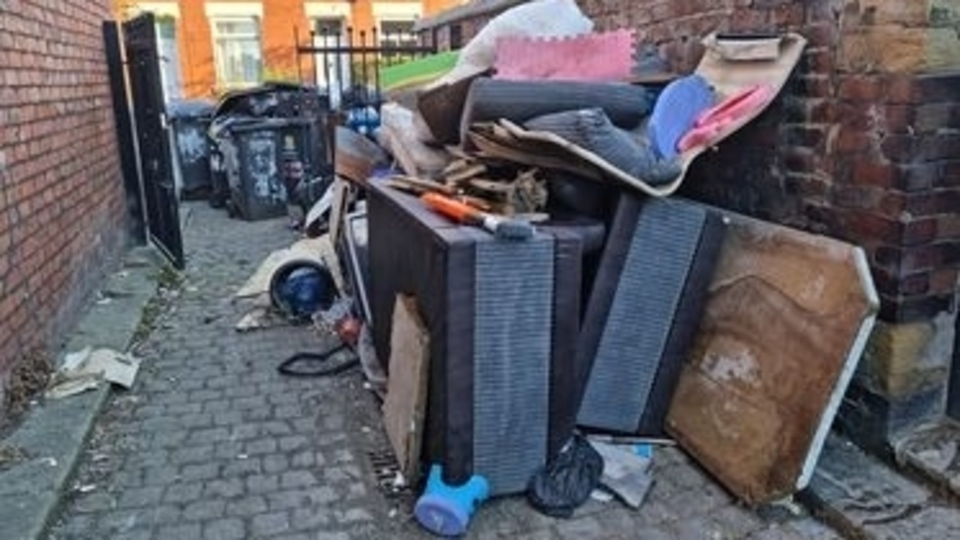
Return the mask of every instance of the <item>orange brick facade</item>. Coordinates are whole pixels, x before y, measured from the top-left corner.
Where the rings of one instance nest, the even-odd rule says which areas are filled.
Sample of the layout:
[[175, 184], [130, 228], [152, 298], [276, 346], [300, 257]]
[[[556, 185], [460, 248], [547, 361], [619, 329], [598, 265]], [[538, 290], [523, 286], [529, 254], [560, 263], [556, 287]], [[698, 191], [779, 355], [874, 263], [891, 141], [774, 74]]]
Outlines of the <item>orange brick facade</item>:
[[[368, 30], [377, 26], [377, 11], [393, 12], [415, 6], [422, 16], [428, 16], [458, 4], [461, 0], [435, 0], [407, 1], [385, 0], [343, 0], [335, 2], [311, 2], [303, 0], [267, 0], [255, 1], [223, 0], [156, 0], [144, 2], [127, 1], [118, 6], [128, 14], [135, 13], [137, 9], [156, 11], [161, 15], [172, 14], [176, 20], [177, 51], [182, 97], [213, 97], [223, 90], [217, 80], [209, 4], [228, 8], [232, 5], [240, 9], [253, 6], [262, 14], [259, 21], [263, 78], [289, 80], [306, 79], [313, 68], [311, 58], [302, 56], [298, 67], [294, 29], [298, 32], [301, 43], [308, 44], [310, 31], [318, 12], [322, 17], [340, 18], [345, 27]], [[308, 4], [314, 16], [308, 12]]]
[[126, 242], [124, 191], [121, 176], [101, 24], [112, 17], [109, 0], [87, 0], [80, 2], [10, 0], [0, 3], [0, 191], [0, 410], [3, 405], [2, 396], [9, 370], [33, 350], [55, 350], [57, 337], [68, 328]]

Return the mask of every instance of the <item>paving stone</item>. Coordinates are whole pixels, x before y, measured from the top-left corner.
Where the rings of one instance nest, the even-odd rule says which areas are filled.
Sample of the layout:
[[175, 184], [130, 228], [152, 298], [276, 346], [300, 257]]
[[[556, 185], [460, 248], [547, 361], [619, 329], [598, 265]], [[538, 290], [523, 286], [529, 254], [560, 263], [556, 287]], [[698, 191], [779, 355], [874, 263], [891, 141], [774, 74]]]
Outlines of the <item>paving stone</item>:
[[214, 446], [211, 444], [204, 444], [199, 446], [186, 446], [172, 452], [170, 456], [170, 462], [175, 465], [182, 465], [210, 461], [214, 455]]
[[229, 432], [227, 428], [223, 427], [218, 427], [214, 428], [197, 430], [193, 432], [187, 442], [190, 444], [201, 445], [212, 445], [218, 442], [221, 442], [229, 438]]
[[289, 531], [291, 527], [288, 513], [284, 511], [276, 512], [254, 516], [251, 525], [251, 530], [254, 535], [260, 535], [265, 536], [274, 535]]
[[285, 510], [299, 508], [310, 505], [312, 502], [309, 494], [306, 490], [295, 489], [293, 490], [288, 490], [272, 493], [267, 496], [269, 510], [274, 511]]
[[80, 514], [98, 512], [110, 509], [116, 506], [116, 500], [114, 496], [109, 493], [103, 492], [95, 492], [83, 495], [74, 499], [73, 507]]
[[169, 485], [163, 498], [164, 501], [170, 503], [185, 503], [199, 499], [203, 489], [203, 484], [199, 482], [192, 482], [190, 483], [180, 483]]
[[164, 408], [167, 416], [183, 416], [202, 413], [203, 409], [202, 403], [184, 403], [182, 404], [169, 405]]
[[149, 506], [160, 503], [165, 488], [161, 486], [144, 487], [146, 488], [125, 490], [123, 493], [117, 506], [120, 508], [125, 508]]
[[231, 516], [237, 516], [248, 517], [257, 514], [265, 513], [268, 509], [268, 505], [265, 497], [261, 495], [251, 495], [243, 498], [228, 502], [225, 511], [226, 515]]
[[202, 530], [200, 524], [179, 524], [162, 527], [157, 531], [157, 538], [161, 539], [182, 540], [202, 540]]
[[263, 468], [265, 473], [271, 474], [280, 473], [287, 470], [289, 465], [289, 460], [285, 454], [274, 454], [263, 457]]
[[237, 478], [229, 478], [231, 479], [215, 480], [207, 482], [204, 489], [204, 498], [214, 498], [231, 499], [244, 494], [244, 485], [243, 481]]
[[255, 475], [247, 478], [246, 483], [247, 488], [250, 493], [264, 493], [277, 491], [279, 488], [279, 477], [276, 475]]
[[240, 476], [245, 476], [262, 473], [262, 468], [260, 458], [254, 457], [250, 457], [242, 459], [234, 459], [225, 464], [223, 471], [223, 476], [227, 477]]
[[340, 532], [320, 531], [315, 538], [315, 540], [350, 540], [350, 535], [345, 532]]
[[312, 451], [309, 450], [303, 451], [296, 453], [291, 460], [291, 466], [295, 468], [306, 468], [314, 466], [316, 463], [315, 457], [316, 453]]
[[288, 452], [298, 450], [308, 446], [309, 442], [306, 436], [298, 435], [291, 436], [280, 438], [279, 445], [281, 451]]
[[269, 454], [277, 451], [278, 445], [277, 440], [269, 438], [261, 438], [248, 442], [245, 446], [245, 452], [249, 455], [256, 455]]
[[206, 520], [219, 518], [223, 515], [226, 505], [226, 501], [219, 499], [209, 499], [196, 501], [189, 504], [183, 509], [183, 518], [187, 520]]
[[219, 460], [246, 459], [249, 455], [245, 448], [245, 443], [242, 441], [229, 441], [216, 444], [214, 452], [214, 457]]
[[312, 471], [306, 470], [296, 470], [292, 471], [289, 471], [282, 474], [280, 484], [284, 489], [311, 486], [316, 484], [317, 480]]
[[[243, 412], [228, 410], [223, 412], [217, 412], [213, 413], [213, 424], [217, 426], [228, 426], [237, 427], [243, 423]], [[211, 410], [206, 412], [212, 412]]]
[[279, 420], [264, 422], [260, 427], [260, 433], [270, 436], [280, 436], [289, 435], [293, 433], [291, 426], [287, 422]]
[[219, 464], [215, 463], [205, 463], [201, 464], [186, 465], [181, 468], [180, 477], [185, 481], [209, 480], [217, 477], [219, 473]]
[[226, 518], [209, 521], [203, 524], [203, 536], [204, 540], [240, 540], [246, 537], [244, 524], [241, 519], [233, 518]]
[[152, 440], [152, 444], [158, 447], [165, 448], [178, 448], [182, 446], [188, 438], [190, 431], [186, 429], [171, 429], [173, 430], [163, 431], [155, 433]]

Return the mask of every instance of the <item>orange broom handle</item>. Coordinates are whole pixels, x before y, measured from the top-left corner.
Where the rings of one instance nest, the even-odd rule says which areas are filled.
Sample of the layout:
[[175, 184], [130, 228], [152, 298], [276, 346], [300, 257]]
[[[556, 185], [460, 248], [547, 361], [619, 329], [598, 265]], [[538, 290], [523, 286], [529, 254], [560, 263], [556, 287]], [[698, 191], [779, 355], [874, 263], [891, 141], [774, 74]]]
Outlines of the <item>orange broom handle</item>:
[[425, 204], [434, 210], [459, 222], [471, 222], [482, 221], [483, 217], [482, 213], [466, 204], [460, 202], [440, 194], [431, 192], [423, 194], [421, 198]]

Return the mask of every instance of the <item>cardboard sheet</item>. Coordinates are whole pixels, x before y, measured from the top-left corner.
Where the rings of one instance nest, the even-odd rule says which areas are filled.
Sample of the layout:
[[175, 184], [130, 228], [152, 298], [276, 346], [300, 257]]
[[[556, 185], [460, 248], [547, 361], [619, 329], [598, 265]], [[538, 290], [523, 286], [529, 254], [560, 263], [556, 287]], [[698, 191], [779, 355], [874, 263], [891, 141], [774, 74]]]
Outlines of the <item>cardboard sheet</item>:
[[386, 396], [383, 407], [385, 428], [403, 474], [408, 485], [415, 483], [419, 475], [419, 465], [425, 421], [429, 366], [429, 334], [417, 311], [415, 299], [409, 296], [397, 295], [393, 317], [389, 373]]

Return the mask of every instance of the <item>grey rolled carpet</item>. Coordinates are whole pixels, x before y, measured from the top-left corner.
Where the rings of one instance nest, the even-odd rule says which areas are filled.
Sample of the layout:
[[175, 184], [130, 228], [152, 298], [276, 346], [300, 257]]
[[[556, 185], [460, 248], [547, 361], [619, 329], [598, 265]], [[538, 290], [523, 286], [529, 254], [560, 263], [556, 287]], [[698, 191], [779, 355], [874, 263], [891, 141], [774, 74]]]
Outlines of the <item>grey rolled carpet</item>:
[[471, 84], [462, 113], [461, 133], [465, 132], [471, 123], [504, 119], [517, 123], [522, 123], [539, 116], [559, 112], [594, 107], [601, 109], [615, 126], [627, 129], [636, 128], [652, 109], [653, 102], [645, 87], [622, 83], [602, 83], [563, 81], [513, 81], [485, 78], [479, 78]]
[[671, 182], [681, 175], [682, 169], [677, 159], [664, 160], [658, 157], [651, 145], [645, 144], [628, 132], [615, 126], [601, 108], [586, 108], [543, 115], [527, 121], [524, 125], [529, 130], [550, 132], [596, 154], [614, 166], [633, 176], [644, 180], [651, 185], [663, 185]]

